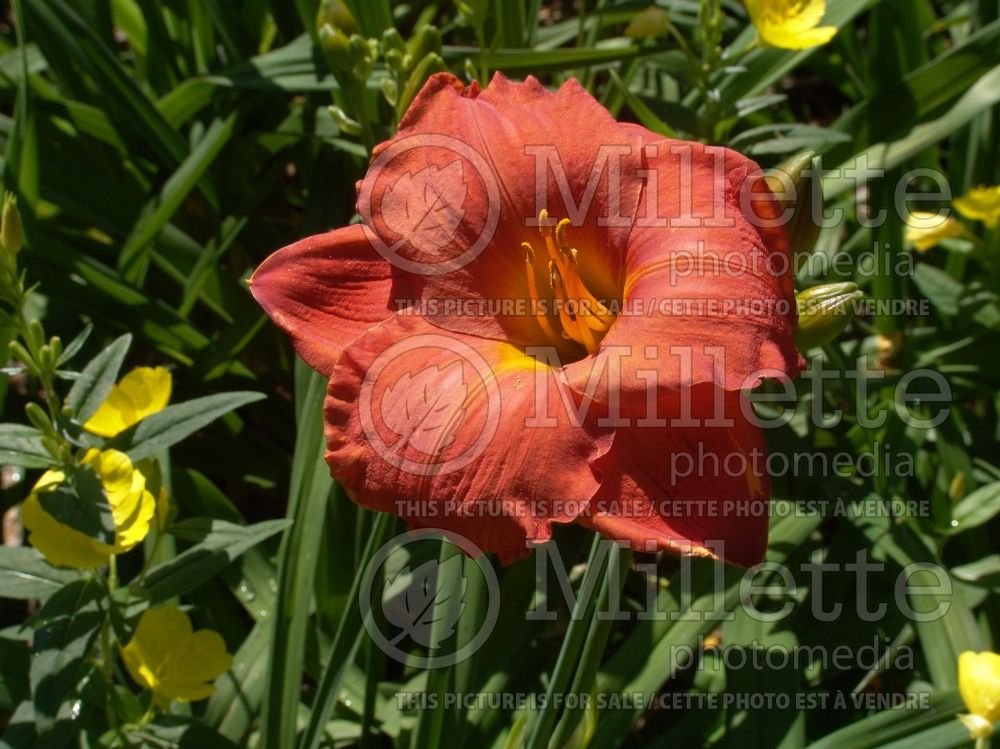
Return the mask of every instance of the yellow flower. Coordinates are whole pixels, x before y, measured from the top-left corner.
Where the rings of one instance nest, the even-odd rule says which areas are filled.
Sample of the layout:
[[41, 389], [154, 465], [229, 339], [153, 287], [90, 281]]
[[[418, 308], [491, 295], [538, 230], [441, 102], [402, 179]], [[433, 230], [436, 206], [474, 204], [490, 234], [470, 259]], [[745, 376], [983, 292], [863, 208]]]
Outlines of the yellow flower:
[[146, 488], [144, 476], [135, 468], [127, 455], [119, 451], [90, 449], [81, 462], [91, 467], [99, 478], [109, 503], [116, 531], [115, 545], [105, 544], [62, 523], [45, 511], [39, 499], [40, 494], [54, 489], [65, 481], [65, 474], [58, 470], [50, 470], [43, 474], [22, 506], [22, 520], [30, 532], [29, 540], [53, 565], [84, 569], [98, 567], [107, 563], [111, 555], [127, 551], [142, 541], [148, 533], [156, 508], [156, 501]]
[[744, 0], [752, 22], [762, 42], [770, 46], [786, 49], [803, 49], [827, 43], [837, 33], [837, 28], [832, 26], [818, 27], [826, 11], [826, 0]]
[[231, 668], [233, 658], [226, 650], [225, 644], [219, 633], [211, 630], [193, 631], [190, 619], [183, 611], [172, 606], [148, 610], [143, 613], [130, 641], [122, 650], [123, 659], [130, 674], [137, 683], [151, 690], [158, 705], [165, 709], [172, 700], [190, 702], [208, 698], [215, 691], [212, 682]]
[[961, 224], [951, 216], [942, 216], [934, 212], [914, 211], [909, 216], [905, 231], [905, 238], [908, 243], [912, 244], [917, 251], [924, 252], [938, 245], [941, 240], [962, 235], [964, 230]]
[[985, 738], [993, 734], [993, 725], [1000, 717], [1000, 655], [990, 652], [975, 653], [967, 650], [960, 655], [958, 664], [959, 690], [970, 714], [959, 716], [968, 728], [973, 739]]
[[105, 437], [113, 437], [148, 416], [162, 410], [167, 404], [171, 395], [172, 379], [170, 372], [162, 367], [138, 367], [127, 374], [112, 388], [108, 396], [91, 418], [85, 423], [84, 428], [93, 433]]
[[990, 229], [994, 229], [1000, 226], [1000, 185], [991, 187], [980, 186], [971, 190], [961, 197], [953, 201], [955, 207], [961, 215], [969, 219], [981, 221]]

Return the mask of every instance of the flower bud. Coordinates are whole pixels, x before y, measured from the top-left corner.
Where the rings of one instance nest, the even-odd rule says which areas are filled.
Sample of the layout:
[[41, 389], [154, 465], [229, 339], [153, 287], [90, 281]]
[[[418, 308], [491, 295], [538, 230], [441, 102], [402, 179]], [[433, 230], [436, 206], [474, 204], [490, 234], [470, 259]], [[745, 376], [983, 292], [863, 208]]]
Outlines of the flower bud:
[[383, 56], [387, 55], [390, 51], [394, 50], [401, 53], [406, 48], [406, 43], [398, 30], [393, 27], [385, 30], [382, 37], [382, 46]]
[[385, 77], [381, 79], [381, 88], [384, 97], [390, 106], [395, 106], [398, 100], [398, 87], [395, 80], [389, 77]]
[[16, 203], [16, 197], [10, 193], [5, 193], [3, 201], [2, 216], [2, 228], [0, 228], [0, 242], [7, 254], [11, 259], [15, 258], [23, 246], [23, 228], [20, 215]]
[[343, 109], [334, 105], [332, 105], [327, 108], [340, 130], [349, 135], [357, 135], [361, 133], [362, 127], [360, 123], [349, 117]]
[[50, 436], [55, 434], [55, 429], [48, 415], [36, 402], [28, 402], [25, 407], [25, 411], [28, 418], [34, 427], [43, 433]]
[[399, 103], [400, 111], [405, 111], [427, 79], [433, 74], [447, 69], [442, 58], [437, 53], [429, 53], [413, 69], [401, 94]]
[[837, 283], [813, 287], [798, 294], [796, 300], [799, 315], [797, 328], [794, 335], [796, 344], [800, 351], [805, 351], [832, 341], [845, 330], [852, 317], [851, 303], [865, 295], [853, 282]]
[[328, 64], [333, 72], [349, 72], [352, 66], [349, 38], [341, 31], [331, 25], [327, 24], [320, 27], [318, 34], [321, 49]]
[[780, 206], [787, 216], [785, 226], [796, 272], [800, 270], [812, 252], [818, 239], [821, 229], [816, 218], [822, 213], [821, 170], [820, 158], [813, 152], [807, 151], [793, 157], [776, 168], [766, 176], [767, 185], [775, 196]]
[[419, 62], [428, 54], [433, 53], [440, 54], [442, 47], [441, 37], [440, 32], [436, 26], [430, 24], [426, 24], [411, 38], [407, 46], [407, 53], [412, 56], [413, 62]]
[[351, 63], [350, 71], [358, 80], [365, 81], [371, 76], [378, 56], [378, 44], [376, 40], [368, 40], [357, 34], [350, 36], [349, 45], [349, 52]]
[[357, 31], [357, 25], [355, 19], [348, 9], [343, 0], [323, 0], [318, 9], [316, 23], [317, 30], [321, 29], [325, 24], [344, 32], [348, 35]]
[[657, 37], [664, 33], [670, 26], [669, 12], [655, 5], [651, 5], [638, 13], [634, 16], [624, 31], [624, 35], [631, 38], [640, 39]]

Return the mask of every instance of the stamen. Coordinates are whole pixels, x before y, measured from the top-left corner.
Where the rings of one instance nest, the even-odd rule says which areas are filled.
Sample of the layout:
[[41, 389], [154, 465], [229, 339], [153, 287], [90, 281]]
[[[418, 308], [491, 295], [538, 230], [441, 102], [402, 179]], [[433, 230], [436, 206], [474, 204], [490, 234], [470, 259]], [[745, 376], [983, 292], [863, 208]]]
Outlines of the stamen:
[[529, 243], [522, 243], [522, 248], [525, 249], [526, 273], [529, 296], [529, 302], [532, 306], [535, 318], [546, 336], [554, 343], [559, 344], [561, 339], [552, 326], [541, 304], [536, 282], [534, 266], [535, 254], [533, 249]]
[[543, 208], [539, 214], [539, 227], [538, 225], [539, 233], [544, 237], [549, 237], [552, 233], [552, 229], [547, 210]]
[[[578, 250], [569, 244], [568, 232], [572, 222], [566, 217], [554, 223], [545, 208], [538, 215], [538, 231], [544, 242], [548, 258], [549, 282], [556, 302], [562, 338], [574, 341], [585, 347], [589, 353], [595, 352], [600, 339], [610, 327], [615, 318], [614, 314], [589, 291], [581, 278], [578, 266]], [[529, 293], [535, 303], [539, 300], [534, 264], [536, 259], [535, 251], [529, 243], [521, 243], [526, 253], [526, 266]], [[540, 326], [550, 340], [558, 343], [561, 339], [553, 324], [552, 318], [536, 306], [535, 314]], [[568, 311], [571, 302], [573, 312]]]
[[579, 319], [572, 317], [567, 309], [567, 297], [564, 289], [563, 280], [554, 261], [550, 261], [549, 267], [551, 284], [557, 300], [557, 309], [561, 323], [563, 327], [565, 336], [579, 343], [583, 344], [589, 353], [594, 353], [597, 349], [597, 342], [590, 328]]

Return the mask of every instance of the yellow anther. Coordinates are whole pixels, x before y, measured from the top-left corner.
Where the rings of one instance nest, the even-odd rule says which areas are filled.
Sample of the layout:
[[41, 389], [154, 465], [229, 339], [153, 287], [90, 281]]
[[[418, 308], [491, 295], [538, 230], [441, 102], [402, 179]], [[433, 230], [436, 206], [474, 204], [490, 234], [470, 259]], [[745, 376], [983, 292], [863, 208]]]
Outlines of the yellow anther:
[[[566, 218], [553, 222], [545, 208], [538, 215], [538, 230], [544, 241], [549, 260], [548, 267], [549, 283], [554, 295], [563, 337], [581, 344], [590, 353], [596, 351], [599, 339], [609, 328], [615, 317], [586, 287], [578, 269], [578, 250], [569, 244], [568, 232], [572, 222]], [[521, 247], [525, 250], [529, 292], [533, 300], [539, 300], [534, 267], [536, 257], [534, 248], [526, 242]], [[536, 309], [536, 317], [546, 336], [558, 342], [559, 337], [548, 314], [542, 314]]]
[[547, 210], [543, 208], [539, 214], [538, 221], [539, 225], [538, 226], [539, 232], [543, 237], [547, 238], [552, 235], [552, 228]]
[[559, 221], [555, 229], [555, 237], [558, 248], [565, 252], [570, 250], [566, 238], [566, 232], [571, 223], [569, 219], [565, 218]]

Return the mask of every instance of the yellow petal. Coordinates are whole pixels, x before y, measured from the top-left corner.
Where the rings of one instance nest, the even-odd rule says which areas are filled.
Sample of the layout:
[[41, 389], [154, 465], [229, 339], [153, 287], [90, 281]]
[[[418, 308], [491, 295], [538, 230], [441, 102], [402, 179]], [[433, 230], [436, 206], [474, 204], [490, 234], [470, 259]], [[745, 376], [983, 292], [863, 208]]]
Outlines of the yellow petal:
[[959, 691], [969, 711], [992, 724], [1000, 718], [1000, 655], [990, 652], [975, 653], [967, 650], [959, 656]]
[[162, 367], [151, 368], [147, 367], [140, 367], [131, 371], [118, 383], [118, 387], [131, 399], [137, 412], [139, 420], [160, 411], [165, 408], [170, 398], [172, 386], [172, 377], [169, 371]]
[[136, 682], [156, 692], [165, 674], [165, 665], [170, 659], [177, 645], [184, 642], [191, 633], [192, 629], [189, 617], [182, 611], [174, 607], [162, 607], [145, 611], [141, 617], [130, 641], [122, 650], [123, 659], [130, 674]]
[[765, 43], [773, 47], [788, 49], [804, 49], [825, 44], [830, 41], [837, 32], [837, 27], [820, 27], [804, 30], [790, 30], [782, 26], [769, 26], [764, 28], [759, 28], [760, 36]]
[[941, 240], [961, 235], [964, 231], [962, 225], [952, 217], [940, 215], [932, 212], [914, 211], [909, 216], [906, 223], [905, 238], [907, 242], [913, 245], [916, 250], [924, 252], [938, 245]]
[[171, 395], [172, 379], [170, 372], [162, 367], [138, 367], [127, 374], [112, 389], [108, 396], [93, 416], [83, 425], [87, 430], [104, 437], [111, 437], [139, 422], [144, 418], [163, 409], [167, 404]]
[[50, 471], [44, 475], [21, 507], [22, 522], [29, 531], [29, 542], [44, 555], [48, 562], [56, 566], [69, 567], [80, 569], [90, 569], [102, 566], [107, 563], [110, 555], [108, 548], [82, 533], [59, 522], [44, 510], [38, 498], [38, 492], [47, 490], [41, 485], [53, 475], [60, 477], [55, 483], [63, 481], [63, 473]]
[[83, 462], [91, 466], [99, 476], [108, 499], [116, 528], [116, 540], [114, 551], [120, 553], [131, 549], [148, 535], [156, 507], [155, 498], [145, 489], [145, 477], [136, 469], [126, 454], [116, 450], [99, 451], [92, 448], [83, 458]]
[[227, 651], [222, 636], [211, 630], [192, 631], [191, 621], [185, 613], [174, 607], [163, 607], [146, 611], [141, 618], [132, 639], [122, 650], [122, 656], [130, 673], [136, 682], [152, 690], [161, 706], [171, 700], [190, 701], [205, 699], [213, 693], [215, 687], [210, 683], [231, 668], [233, 658]]
[[953, 201], [954, 206], [961, 215], [972, 220], [982, 221], [991, 229], [1000, 225], [1000, 186], [988, 187], [981, 186], [971, 190], [961, 197]]
[[139, 420], [131, 399], [115, 386], [95, 413], [83, 426], [86, 430], [103, 437], [113, 437]]

